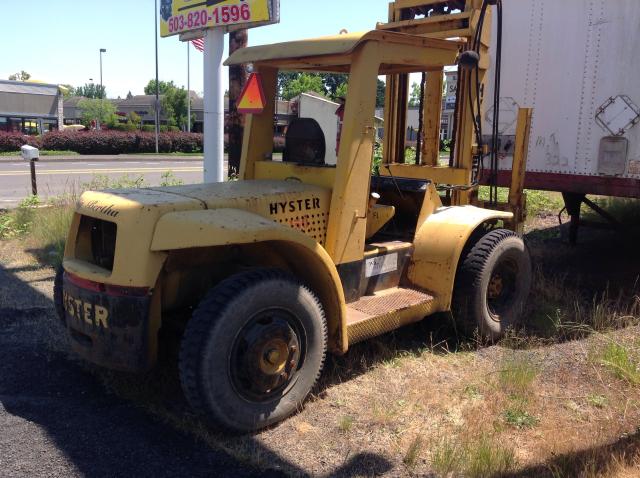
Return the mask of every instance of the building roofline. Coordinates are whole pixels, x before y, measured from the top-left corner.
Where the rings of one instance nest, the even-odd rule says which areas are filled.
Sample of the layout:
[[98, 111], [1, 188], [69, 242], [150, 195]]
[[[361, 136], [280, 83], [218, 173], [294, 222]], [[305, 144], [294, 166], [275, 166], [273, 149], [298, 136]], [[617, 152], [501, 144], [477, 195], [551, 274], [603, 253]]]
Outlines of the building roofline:
[[32, 86], [51, 87], [59, 88], [60, 86], [61, 85], [33, 81], [33, 82], [29, 81], [7, 80], [0, 79], [0, 83], [5, 84], [20, 84], [28, 86]]

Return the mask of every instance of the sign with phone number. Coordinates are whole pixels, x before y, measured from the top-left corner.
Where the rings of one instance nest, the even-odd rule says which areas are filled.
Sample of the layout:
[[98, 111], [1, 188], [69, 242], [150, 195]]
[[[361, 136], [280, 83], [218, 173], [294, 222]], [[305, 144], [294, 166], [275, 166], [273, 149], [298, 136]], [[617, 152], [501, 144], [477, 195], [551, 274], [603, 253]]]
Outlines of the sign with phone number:
[[230, 25], [238, 25], [248, 23], [262, 22], [270, 20], [269, 4], [271, 0], [161, 0], [160, 11], [160, 31], [162, 38], [190, 31]]

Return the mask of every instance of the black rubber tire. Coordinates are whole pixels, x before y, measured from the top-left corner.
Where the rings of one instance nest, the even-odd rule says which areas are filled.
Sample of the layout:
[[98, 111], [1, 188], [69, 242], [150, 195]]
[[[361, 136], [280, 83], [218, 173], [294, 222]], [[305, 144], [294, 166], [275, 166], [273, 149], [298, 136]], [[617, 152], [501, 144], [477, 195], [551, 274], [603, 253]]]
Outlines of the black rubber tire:
[[[285, 272], [272, 269], [259, 269], [232, 276], [213, 288], [201, 302], [187, 325], [181, 345], [179, 364], [181, 384], [186, 397], [193, 409], [217, 425], [231, 431], [245, 433], [265, 428], [286, 418], [298, 410], [317, 381], [324, 364], [327, 348], [327, 328], [323, 307], [315, 294], [307, 287]], [[238, 392], [231, 377], [231, 360], [236, 339], [257, 314], [271, 308], [285, 309], [297, 322], [296, 326], [304, 331], [304, 357], [290, 385], [275, 397], [267, 397], [264, 401], [251, 401]]]
[[62, 266], [59, 266], [56, 271], [54, 282], [53, 296], [56, 313], [61, 321], [64, 323], [65, 321], [65, 316], [63, 298], [63, 278], [64, 270]]
[[[530, 256], [522, 238], [511, 231], [503, 229], [495, 229], [482, 236], [466, 248], [457, 271], [452, 308], [455, 321], [465, 334], [472, 335], [477, 330], [481, 337], [493, 341], [501, 338], [508, 329], [520, 325], [523, 311], [530, 291], [532, 276]], [[501, 305], [499, 313], [492, 309], [489, 298], [490, 283], [499, 267], [508, 267], [510, 278], [506, 281], [509, 292], [504, 305]]]

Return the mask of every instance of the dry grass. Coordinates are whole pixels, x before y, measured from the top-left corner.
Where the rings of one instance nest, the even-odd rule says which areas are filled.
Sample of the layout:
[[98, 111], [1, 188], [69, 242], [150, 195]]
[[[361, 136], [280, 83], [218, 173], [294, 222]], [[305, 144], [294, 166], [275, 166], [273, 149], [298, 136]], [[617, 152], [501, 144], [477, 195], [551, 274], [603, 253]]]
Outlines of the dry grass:
[[217, 430], [191, 414], [182, 396], [174, 362], [169, 361], [147, 376], [139, 377], [93, 370], [109, 389], [146, 410], [150, 414], [212, 446], [227, 451], [240, 460], [257, 467], [282, 470], [293, 476], [539, 476], [558, 477], [637, 476], [640, 465], [640, 387], [637, 383], [640, 304], [636, 281], [638, 260], [606, 239], [591, 250], [564, 246], [555, 232], [529, 235], [529, 243], [537, 268], [525, 329], [512, 331], [503, 342], [489, 347], [476, 342], [456, 342], [446, 317], [436, 317], [354, 347], [343, 357], [330, 357], [317, 388], [302, 412], [277, 426], [252, 436], [231, 436]]

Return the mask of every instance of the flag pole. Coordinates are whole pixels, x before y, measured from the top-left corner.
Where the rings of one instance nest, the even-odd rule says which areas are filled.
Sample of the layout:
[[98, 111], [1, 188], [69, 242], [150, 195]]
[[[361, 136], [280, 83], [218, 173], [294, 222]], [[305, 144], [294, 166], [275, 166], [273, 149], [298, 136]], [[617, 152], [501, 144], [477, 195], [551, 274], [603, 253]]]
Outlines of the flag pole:
[[188, 106], [187, 122], [188, 132], [191, 132], [191, 109], [190, 86], [190, 42], [188, 41], [186, 42], [187, 48], [187, 108]]

